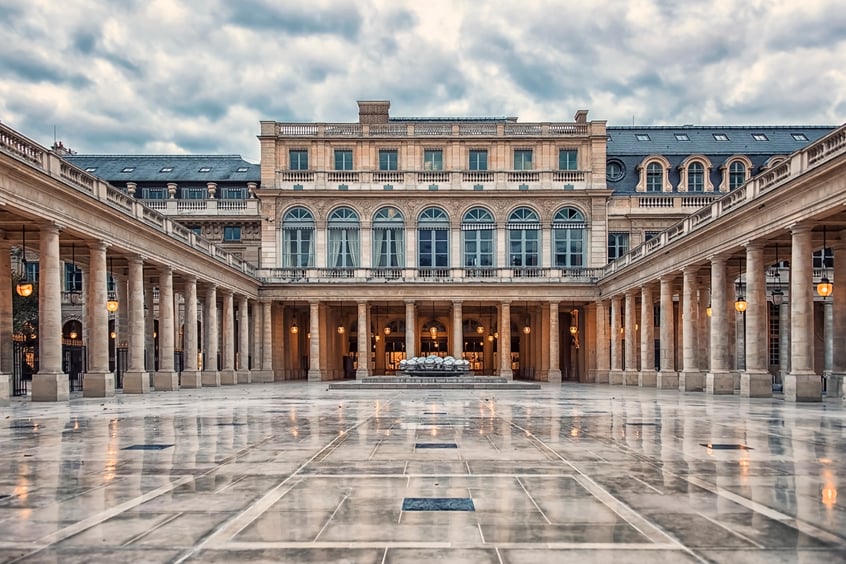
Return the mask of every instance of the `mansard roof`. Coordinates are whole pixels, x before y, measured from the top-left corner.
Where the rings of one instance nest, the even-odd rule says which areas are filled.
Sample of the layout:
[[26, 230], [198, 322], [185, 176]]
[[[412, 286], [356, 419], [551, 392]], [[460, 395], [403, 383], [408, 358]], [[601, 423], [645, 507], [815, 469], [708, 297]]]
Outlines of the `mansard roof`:
[[65, 156], [68, 162], [112, 183], [137, 182], [234, 182], [242, 183], [260, 181], [260, 166], [245, 160], [239, 155], [112, 155], [96, 154], [80, 155]]

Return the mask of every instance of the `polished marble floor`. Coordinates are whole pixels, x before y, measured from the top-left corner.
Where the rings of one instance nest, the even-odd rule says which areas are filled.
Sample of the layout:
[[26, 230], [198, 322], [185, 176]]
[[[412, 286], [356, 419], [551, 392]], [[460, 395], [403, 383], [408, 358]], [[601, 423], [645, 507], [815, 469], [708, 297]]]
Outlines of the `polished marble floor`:
[[754, 399], [595, 385], [546, 385], [537, 391], [429, 390], [329, 391], [323, 385], [281, 382], [98, 399], [76, 398], [67, 403], [46, 404], [14, 399], [0, 408], [0, 562], [296, 562], [415, 563], [429, 561], [508, 564], [551, 562], [826, 562], [846, 562], [846, 496], [837, 494], [846, 473], [846, 406], [834, 397], [820, 404], [789, 405], [778, 399]]

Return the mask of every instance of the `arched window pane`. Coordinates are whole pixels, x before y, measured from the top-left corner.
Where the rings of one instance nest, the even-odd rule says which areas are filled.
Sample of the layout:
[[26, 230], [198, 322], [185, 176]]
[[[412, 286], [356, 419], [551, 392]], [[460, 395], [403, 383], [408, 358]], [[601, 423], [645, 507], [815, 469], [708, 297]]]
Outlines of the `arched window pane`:
[[646, 192], [659, 192], [663, 191], [664, 179], [663, 168], [659, 163], [653, 162], [647, 166], [646, 179]]
[[585, 266], [584, 247], [586, 228], [584, 215], [578, 209], [566, 207], [558, 211], [553, 220], [553, 264], [557, 267], [580, 267]]
[[688, 166], [687, 175], [687, 190], [690, 192], [700, 192], [704, 191], [704, 166], [698, 162], [693, 162]]

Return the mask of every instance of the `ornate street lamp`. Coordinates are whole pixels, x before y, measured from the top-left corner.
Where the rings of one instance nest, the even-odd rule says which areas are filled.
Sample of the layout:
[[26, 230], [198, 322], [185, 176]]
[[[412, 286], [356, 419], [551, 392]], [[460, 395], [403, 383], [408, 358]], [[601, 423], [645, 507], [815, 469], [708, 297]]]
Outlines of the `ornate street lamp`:
[[21, 260], [23, 267], [23, 279], [17, 283], [16, 288], [17, 294], [22, 297], [29, 297], [33, 292], [33, 285], [30, 280], [29, 282], [26, 255], [25, 226], [22, 226], [22, 241]]

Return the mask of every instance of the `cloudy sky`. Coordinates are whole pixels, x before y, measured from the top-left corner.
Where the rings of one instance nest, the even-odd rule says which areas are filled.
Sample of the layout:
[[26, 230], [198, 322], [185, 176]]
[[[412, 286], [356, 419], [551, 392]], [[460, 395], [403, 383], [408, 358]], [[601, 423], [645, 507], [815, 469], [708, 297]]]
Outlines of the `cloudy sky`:
[[590, 109], [590, 119], [605, 119], [611, 124], [838, 124], [846, 121], [846, 11], [841, 0], [503, 0], [364, 0], [295, 2], [284, 0], [0, 0], [3, 44], [0, 50], [0, 120], [43, 144], [52, 144], [54, 127], [65, 144], [82, 153], [238, 153], [257, 163], [259, 120], [296, 121], [357, 121], [356, 99], [390, 99], [392, 116], [518, 116], [521, 121], [570, 121], [576, 109]]

